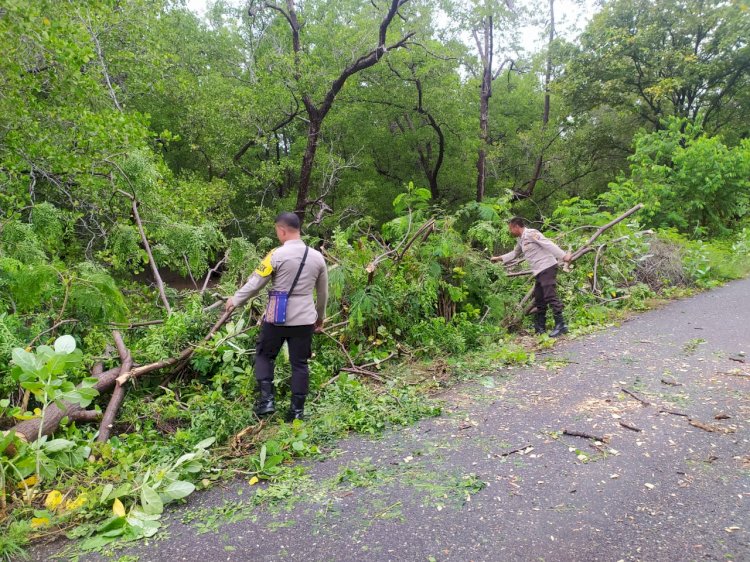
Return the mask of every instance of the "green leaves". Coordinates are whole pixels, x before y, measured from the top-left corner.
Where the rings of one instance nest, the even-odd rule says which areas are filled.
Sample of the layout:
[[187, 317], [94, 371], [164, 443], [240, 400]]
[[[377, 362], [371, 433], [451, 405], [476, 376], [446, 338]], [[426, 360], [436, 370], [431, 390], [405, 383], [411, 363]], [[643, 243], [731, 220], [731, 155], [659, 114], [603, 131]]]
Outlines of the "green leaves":
[[181, 499], [191, 494], [195, 489], [195, 485], [190, 482], [184, 481], [174, 481], [167, 485], [163, 492], [169, 502], [170, 501]]
[[61, 354], [69, 354], [73, 352], [76, 348], [76, 341], [72, 336], [68, 335], [64, 335], [57, 338], [54, 343], [54, 349], [56, 353]]
[[684, 119], [669, 119], [664, 122], [666, 128], [658, 132], [637, 134], [634, 144], [635, 152], [630, 158], [630, 175], [610, 184], [610, 190], [600, 198], [618, 211], [638, 202], [644, 203], [645, 207], [642, 213], [648, 226], [656, 228], [675, 228], [695, 238], [714, 235], [726, 235], [746, 214], [750, 205], [750, 142], [744, 141], [733, 147], [728, 146], [718, 137], [710, 137]]
[[643, 123], [658, 126], [659, 120], [671, 116], [691, 119], [708, 118], [713, 126], [719, 127], [726, 101], [739, 94], [742, 87], [738, 79], [746, 59], [736, 40], [750, 34], [750, 13], [740, 9], [739, 3], [726, 3], [719, 0], [679, 2], [675, 0], [666, 0], [656, 3], [645, 0], [619, 0], [607, 3], [591, 22], [581, 38], [582, 50], [567, 71], [565, 81], [576, 89], [575, 100], [582, 106], [588, 103], [619, 107], [639, 115]]
[[12, 352], [12, 360], [15, 365], [27, 373], [35, 373], [40, 366], [35, 355], [21, 348], [15, 348]]
[[71, 449], [76, 446], [76, 443], [72, 441], [64, 439], [54, 439], [44, 443], [44, 448], [47, 453], [54, 453], [62, 451], [66, 451]]
[[98, 502], [110, 508], [110, 502], [114, 499], [116, 516], [93, 530], [92, 535], [83, 544], [82, 548], [86, 550], [97, 549], [117, 538], [124, 540], [132, 540], [152, 536], [157, 533], [161, 526], [160, 520], [166, 504], [186, 497], [195, 491], [195, 485], [191, 482], [180, 478], [199, 473], [203, 468], [202, 462], [208, 455], [207, 449], [216, 440], [212, 437], [203, 440], [193, 447], [193, 451], [182, 455], [177, 459], [158, 465], [153, 465], [143, 473], [136, 476], [136, 483], [125, 482], [116, 489], [111, 482], [103, 486]]
[[12, 371], [13, 375], [23, 388], [33, 393], [36, 399], [40, 401], [44, 407], [50, 403], [62, 401], [74, 402], [85, 408], [99, 393], [92, 387], [93, 381], [86, 381], [78, 388], [72, 383], [66, 379], [68, 373], [77, 369], [82, 360], [82, 352], [76, 348], [75, 340], [69, 335], [59, 337], [56, 341], [54, 349], [48, 346], [40, 346], [34, 354], [21, 348], [15, 348], [12, 353], [12, 359], [15, 366]]
[[161, 514], [163, 511], [163, 503], [158, 493], [148, 485], [143, 485], [140, 498], [144, 513], [149, 514]]
[[393, 204], [395, 212], [399, 215], [404, 214], [407, 210], [416, 211], [422, 211], [426, 209], [431, 197], [431, 192], [425, 188], [416, 188], [412, 182], [408, 182], [406, 191], [400, 194], [394, 199]]

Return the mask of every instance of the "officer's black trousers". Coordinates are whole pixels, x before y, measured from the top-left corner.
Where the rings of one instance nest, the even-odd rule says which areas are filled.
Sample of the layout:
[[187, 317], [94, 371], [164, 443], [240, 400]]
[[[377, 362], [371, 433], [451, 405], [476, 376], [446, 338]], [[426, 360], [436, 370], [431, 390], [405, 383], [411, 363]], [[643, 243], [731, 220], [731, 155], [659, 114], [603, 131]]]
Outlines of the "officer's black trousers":
[[309, 374], [308, 361], [311, 355], [312, 341], [314, 325], [292, 326], [279, 326], [263, 321], [256, 346], [255, 369], [256, 381], [273, 381], [275, 360], [284, 342], [287, 342], [292, 372], [291, 377], [291, 388], [292, 394], [307, 394], [309, 383]]
[[535, 305], [540, 313], [546, 312], [548, 305], [556, 315], [563, 312], [563, 305], [557, 294], [556, 287], [556, 280], [558, 267], [555, 265], [544, 270], [537, 275], [534, 290]]

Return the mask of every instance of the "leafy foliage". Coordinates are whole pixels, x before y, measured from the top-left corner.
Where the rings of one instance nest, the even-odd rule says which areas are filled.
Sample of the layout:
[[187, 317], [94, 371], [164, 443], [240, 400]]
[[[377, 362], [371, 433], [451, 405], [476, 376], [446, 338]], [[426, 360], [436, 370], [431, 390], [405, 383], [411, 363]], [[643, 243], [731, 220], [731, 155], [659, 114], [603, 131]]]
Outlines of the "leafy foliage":
[[665, 130], [637, 136], [635, 143], [635, 152], [630, 158], [630, 178], [621, 177], [611, 185], [611, 190], [602, 196], [602, 200], [618, 209], [626, 209], [638, 202], [644, 202], [647, 225], [659, 228], [674, 227], [695, 237], [726, 235], [734, 229], [750, 210], [750, 143], [745, 139], [737, 147], [729, 147], [717, 137], [707, 137], [700, 128], [681, 120], [672, 119]]

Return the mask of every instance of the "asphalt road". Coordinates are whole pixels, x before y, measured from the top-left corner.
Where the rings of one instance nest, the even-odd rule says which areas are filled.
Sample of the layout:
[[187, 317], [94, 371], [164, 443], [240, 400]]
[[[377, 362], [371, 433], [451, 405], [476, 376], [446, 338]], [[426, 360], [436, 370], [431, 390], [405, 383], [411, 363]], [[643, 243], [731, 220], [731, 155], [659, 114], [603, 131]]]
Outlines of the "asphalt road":
[[[264, 561], [269, 560], [372, 561], [616, 561], [750, 560], [750, 280], [744, 280], [634, 317], [619, 327], [556, 345], [553, 352], [537, 359], [535, 366], [509, 369], [453, 388], [445, 396], [445, 414], [408, 428], [394, 430], [378, 441], [355, 436], [340, 443], [336, 453], [325, 461], [312, 463], [297, 489], [279, 484], [274, 489], [280, 499], [271, 507], [253, 508], [249, 503], [255, 490], [244, 479], [191, 497], [187, 505], [172, 511], [166, 536], [117, 551], [141, 561]], [[34, 559], [47, 560], [56, 545], [34, 551]], [[563, 433], [567, 430], [605, 439], [607, 443]], [[621, 391], [625, 387], [648, 405]]]

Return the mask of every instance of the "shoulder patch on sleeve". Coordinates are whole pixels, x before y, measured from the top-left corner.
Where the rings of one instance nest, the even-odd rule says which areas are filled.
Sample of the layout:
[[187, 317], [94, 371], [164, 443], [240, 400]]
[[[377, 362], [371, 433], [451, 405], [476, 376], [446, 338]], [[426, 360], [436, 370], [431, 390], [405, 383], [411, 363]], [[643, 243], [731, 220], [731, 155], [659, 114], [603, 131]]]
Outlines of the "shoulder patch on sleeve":
[[270, 275], [273, 271], [273, 267], [271, 261], [273, 251], [269, 252], [256, 269], [255, 273], [262, 277], [266, 277]]

